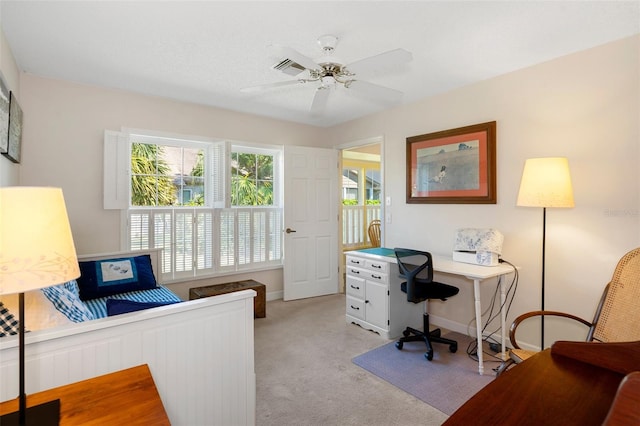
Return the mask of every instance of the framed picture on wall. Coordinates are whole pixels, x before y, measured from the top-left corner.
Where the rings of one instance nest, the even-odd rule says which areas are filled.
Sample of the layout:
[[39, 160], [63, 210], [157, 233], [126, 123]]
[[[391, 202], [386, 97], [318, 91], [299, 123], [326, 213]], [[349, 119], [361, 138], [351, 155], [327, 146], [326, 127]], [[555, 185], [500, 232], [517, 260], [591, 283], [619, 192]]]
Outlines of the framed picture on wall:
[[1, 75], [0, 76], [0, 153], [7, 153], [8, 149], [9, 118], [9, 114], [10, 94], [7, 88]]
[[12, 91], [10, 94], [9, 113], [8, 138], [8, 146], [7, 153], [4, 153], [5, 156], [15, 163], [19, 163], [21, 156], [21, 142], [22, 132], [23, 116], [22, 111]]
[[452, 129], [406, 138], [406, 203], [491, 204], [496, 204], [496, 121]]

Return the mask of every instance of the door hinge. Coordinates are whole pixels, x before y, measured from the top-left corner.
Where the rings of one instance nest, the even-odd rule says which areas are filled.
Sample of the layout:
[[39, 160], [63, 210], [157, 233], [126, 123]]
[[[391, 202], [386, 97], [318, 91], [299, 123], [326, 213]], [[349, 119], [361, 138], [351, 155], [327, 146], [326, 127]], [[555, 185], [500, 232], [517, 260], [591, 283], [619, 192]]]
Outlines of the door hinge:
[[389, 296], [390, 296], [390, 292], [388, 289], [387, 294]]
[[387, 323], [388, 326], [390, 326], [390, 320], [388, 320]]

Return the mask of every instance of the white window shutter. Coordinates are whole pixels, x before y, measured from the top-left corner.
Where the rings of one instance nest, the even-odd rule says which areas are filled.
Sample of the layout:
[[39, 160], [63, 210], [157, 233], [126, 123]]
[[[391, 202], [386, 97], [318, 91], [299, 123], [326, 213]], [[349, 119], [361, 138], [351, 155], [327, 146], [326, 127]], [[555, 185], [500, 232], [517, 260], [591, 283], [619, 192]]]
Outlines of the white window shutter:
[[103, 187], [104, 191], [103, 196], [104, 209], [127, 209], [129, 206], [129, 194], [130, 184], [129, 180], [130, 158], [130, 147], [128, 135], [120, 132], [105, 130], [104, 139], [104, 166]]
[[209, 167], [208, 174], [210, 178], [208, 182], [209, 186], [209, 191], [211, 202], [211, 207], [216, 208], [225, 208], [228, 204], [226, 200], [228, 192], [227, 187], [230, 173], [229, 168], [230, 144], [224, 141], [220, 142], [215, 142], [210, 145], [209, 152]]

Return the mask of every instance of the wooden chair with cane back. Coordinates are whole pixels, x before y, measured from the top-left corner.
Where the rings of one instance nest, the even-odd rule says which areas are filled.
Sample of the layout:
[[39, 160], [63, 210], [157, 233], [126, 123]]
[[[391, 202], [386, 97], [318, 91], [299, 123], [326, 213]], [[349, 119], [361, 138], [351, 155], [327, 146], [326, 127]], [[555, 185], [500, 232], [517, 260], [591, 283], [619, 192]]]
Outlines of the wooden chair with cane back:
[[516, 333], [518, 326], [524, 321], [530, 318], [542, 316], [553, 316], [567, 318], [583, 324], [588, 327], [586, 342], [631, 342], [640, 340], [640, 247], [625, 254], [619, 261], [614, 271], [612, 279], [605, 288], [593, 318], [591, 322], [571, 314], [555, 311], [535, 311], [526, 313], [519, 316], [513, 321], [509, 332], [509, 336], [512, 347], [509, 360], [505, 362], [498, 370], [498, 375], [506, 370], [510, 365], [519, 363], [533, 356], [536, 352], [522, 349], [517, 342]]
[[381, 221], [377, 219], [372, 220], [368, 227], [368, 233], [369, 239], [373, 247], [381, 247]]

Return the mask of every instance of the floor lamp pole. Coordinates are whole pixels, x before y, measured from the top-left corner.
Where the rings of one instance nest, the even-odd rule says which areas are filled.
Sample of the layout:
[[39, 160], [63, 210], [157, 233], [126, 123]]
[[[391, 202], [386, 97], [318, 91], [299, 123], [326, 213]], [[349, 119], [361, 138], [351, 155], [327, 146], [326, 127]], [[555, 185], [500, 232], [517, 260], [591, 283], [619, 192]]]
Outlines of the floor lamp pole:
[[[541, 289], [541, 310], [544, 311], [545, 309], [545, 256], [546, 234], [546, 207], [543, 207], [543, 225], [542, 248], [542, 266]], [[541, 317], [541, 346], [540, 350], [544, 350], [544, 313]]]
[[19, 295], [19, 412], [19, 425], [26, 425], [26, 403], [25, 380], [25, 319], [24, 298], [24, 294], [22, 291]]

